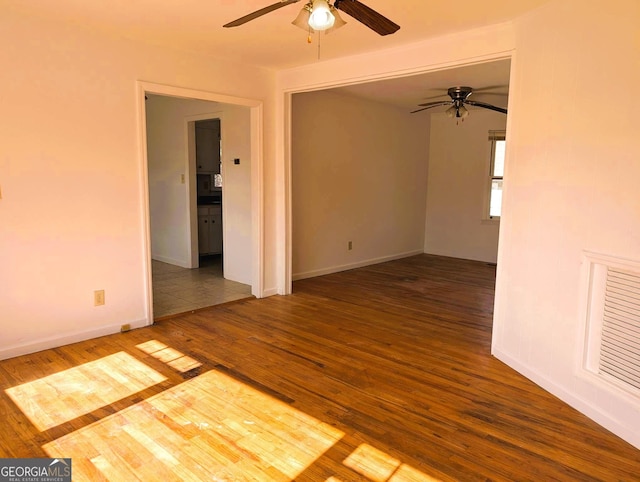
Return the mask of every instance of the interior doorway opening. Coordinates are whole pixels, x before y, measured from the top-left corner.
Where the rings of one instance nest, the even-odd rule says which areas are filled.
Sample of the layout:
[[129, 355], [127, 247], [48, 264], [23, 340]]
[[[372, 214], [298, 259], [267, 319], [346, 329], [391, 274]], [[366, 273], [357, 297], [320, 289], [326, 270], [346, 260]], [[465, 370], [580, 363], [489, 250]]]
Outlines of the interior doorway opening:
[[[255, 220], [261, 209], [260, 201], [251, 195], [254, 187], [262, 182], [256, 172], [260, 170], [259, 134], [255, 131], [261, 128], [260, 107], [244, 99], [239, 104], [215, 101], [216, 95], [153, 85], [140, 85], [144, 100], [144, 176], [146, 192], [149, 316], [151, 320], [240, 298], [259, 295], [262, 284], [256, 273], [260, 273], [262, 236], [260, 226]], [[206, 165], [202, 164], [197, 151], [213, 154]], [[198, 230], [205, 225], [215, 224], [215, 232]], [[196, 136], [196, 131], [204, 131], [204, 136]], [[221, 150], [222, 144], [227, 146], [227, 152]], [[232, 220], [224, 224], [224, 218]], [[225, 173], [229, 165], [234, 166]]]
[[[425, 253], [497, 264], [500, 222], [498, 216], [489, 214], [489, 195], [496, 192], [496, 172], [492, 172], [490, 132], [506, 131], [511, 62], [508, 57], [411, 75], [292, 93], [288, 96], [290, 111], [290, 134], [288, 211], [289, 243], [285, 245], [289, 269], [285, 293], [291, 292], [294, 281]], [[308, 129], [308, 125], [330, 125], [336, 118], [349, 128], [331, 133], [332, 154], [329, 158], [315, 146], [322, 145], [325, 133]], [[450, 109], [462, 111], [450, 93], [460, 90], [473, 97], [461, 118], [451, 117]], [[331, 182], [317, 183], [318, 173], [326, 174]]]

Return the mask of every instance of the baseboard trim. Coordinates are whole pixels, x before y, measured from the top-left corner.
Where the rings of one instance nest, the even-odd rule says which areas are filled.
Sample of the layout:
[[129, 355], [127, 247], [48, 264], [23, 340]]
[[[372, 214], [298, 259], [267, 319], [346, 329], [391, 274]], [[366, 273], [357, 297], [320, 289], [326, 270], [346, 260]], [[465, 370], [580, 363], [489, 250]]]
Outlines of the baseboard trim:
[[497, 253], [493, 253], [494, 255], [487, 258], [483, 256], [479, 257], [470, 256], [459, 253], [454, 253], [437, 250], [429, 250], [425, 249], [423, 253], [427, 254], [458, 259], [474, 261], [496, 264], [497, 260], [495, 254]]
[[565, 389], [530, 367], [520, 362], [501, 350], [494, 348], [492, 352], [493, 356], [500, 360], [550, 393], [624, 440], [640, 450], [640, 435], [628, 427], [608, 413], [595, 406]]
[[185, 268], [191, 268], [191, 266], [189, 262], [183, 260], [179, 260], [159, 255], [152, 254], [151, 258], [154, 260], [180, 267]]
[[423, 254], [423, 250], [417, 250], [381, 257], [368, 259], [348, 264], [334, 266], [311, 271], [299, 273], [294, 273], [291, 280], [295, 281], [340, 272], [367, 266], [418, 255]]
[[277, 295], [279, 294], [277, 289], [276, 288], [273, 288], [269, 289], [264, 289], [261, 294], [260, 296], [255, 296], [258, 298], [264, 298], [272, 296]]
[[[29, 354], [78, 342], [113, 334], [120, 332], [123, 323], [115, 325], [110, 325], [97, 328], [91, 330], [72, 332], [59, 336], [51, 337], [30, 341], [26, 343], [12, 346], [4, 348], [0, 348], [0, 360], [3, 360]], [[149, 324], [145, 318], [141, 320], [127, 322], [129, 323], [132, 329], [144, 327]]]

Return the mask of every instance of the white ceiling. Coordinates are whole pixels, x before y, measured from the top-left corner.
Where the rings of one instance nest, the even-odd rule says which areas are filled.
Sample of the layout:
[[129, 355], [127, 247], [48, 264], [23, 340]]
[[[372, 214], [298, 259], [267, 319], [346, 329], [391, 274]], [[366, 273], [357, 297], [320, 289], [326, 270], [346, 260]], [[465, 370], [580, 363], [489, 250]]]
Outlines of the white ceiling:
[[[306, 0], [284, 7], [239, 27], [227, 29], [221, 25], [276, 2], [275, 0], [0, 0], [0, 8], [12, 10], [78, 26], [163, 47], [203, 52], [210, 55], [275, 69], [288, 68], [318, 62], [318, 38], [314, 37], [312, 44], [307, 44], [307, 33], [291, 24]], [[330, 34], [321, 36], [320, 60], [324, 60], [393, 47], [454, 32], [507, 21], [538, 7], [550, 0], [458, 0], [454, 2], [447, 0], [362, 0], [365, 4], [399, 24], [402, 28], [393, 35], [382, 37], [345, 14], [341, 15], [348, 25]]]
[[[329, 90], [395, 106], [410, 111], [418, 109], [418, 104], [443, 100], [451, 100], [446, 91], [449, 87], [460, 86], [470, 86], [475, 90], [468, 99], [496, 105], [503, 108], [507, 108], [509, 85], [510, 60], [501, 60], [462, 67], [431, 72], [424, 74], [341, 87]], [[422, 112], [433, 112], [447, 110], [445, 106]], [[477, 108], [469, 107], [471, 111]]]
[[[394, 47], [454, 32], [498, 23], [516, 18], [550, 0], [458, 0], [454, 2], [447, 0], [361, 0], [367, 5], [400, 25], [400, 30], [390, 36], [380, 36], [346, 14], [341, 15], [348, 25], [328, 35], [314, 36], [312, 44], [307, 44], [307, 33], [291, 24], [306, 0], [279, 9], [239, 27], [223, 29], [222, 25], [273, 3], [278, 0], [84, 0], [0, 0], [0, 9], [11, 9], [26, 14], [166, 48], [197, 52], [216, 57], [276, 69], [295, 67], [324, 60]], [[392, 105], [411, 111], [420, 103], [448, 99], [446, 92], [448, 87], [465, 85], [478, 90], [492, 88], [485, 92], [473, 92], [471, 99], [506, 108], [509, 79], [509, 60], [468, 66], [396, 79], [366, 83], [334, 89], [338, 92]], [[442, 107], [424, 113], [447, 109]]]

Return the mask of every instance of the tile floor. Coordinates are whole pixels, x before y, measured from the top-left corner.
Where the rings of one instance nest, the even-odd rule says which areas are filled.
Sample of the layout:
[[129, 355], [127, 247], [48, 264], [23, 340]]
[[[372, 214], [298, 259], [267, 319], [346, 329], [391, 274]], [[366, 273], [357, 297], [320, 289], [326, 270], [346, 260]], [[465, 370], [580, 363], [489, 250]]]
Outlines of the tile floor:
[[239, 299], [251, 297], [251, 286], [224, 279], [222, 271], [222, 259], [220, 255], [201, 257], [200, 268], [194, 269], [184, 268], [154, 260], [152, 262], [153, 310], [155, 319], [162, 317]]

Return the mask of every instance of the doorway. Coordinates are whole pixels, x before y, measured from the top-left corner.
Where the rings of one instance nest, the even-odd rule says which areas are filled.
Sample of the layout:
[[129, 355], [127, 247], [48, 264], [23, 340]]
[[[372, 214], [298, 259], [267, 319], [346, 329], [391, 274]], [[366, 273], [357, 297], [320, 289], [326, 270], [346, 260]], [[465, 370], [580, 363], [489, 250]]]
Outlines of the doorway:
[[[258, 131], [261, 127], [259, 103], [238, 98], [238, 103], [218, 102], [215, 94], [191, 91], [152, 84], [140, 83], [141, 100], [145, 103], [142, 113], [146, 199], [146, 214], [148, 266], [149, 320], [170, 314], [157, 303], [168, 295], [173, 296], [180, 294], [181, 303], [173, 299], [174, 312], [182, 312], [242, 297], [260, 295], [262, 282], [256, 274], [260, 274], [262, 236], [260, 223], [254, 221], [261, 209], [260, 200], [251, 195], [254, 189], [260, 189], [261, 181], [258, 175], [261, 163]], [[230, 248], [223, 258], [222, 252], [208, 252], [210, 259], [201, 259], [198, 244], [198, 183], [194, 136], [189, 135], [198, 120], [220, 118], [219, 142], [228, 144], [228, 155], [218, 159], [218, 172], [207, 173], [215, 188], [216, 176], [224, 178], [226, 163], [236, 167], [229, 170], [226, 203], [217, 205], [218, 216], [232, 220], [224, 226], [221, 238]], [[225, 135], [225, 116], [228, 116], [229, 135]], [[189, 286], [185, 286], [186, 280], [194, 281]]]
[[[481, 107], [491, 105], [506, 109], [511, 75], [511, 58], [499, 59], [411, 75], [305, 91], [288, 92], [286, 97], [288, 140], [285, 162], [286, 177], [291, 181], [286, 185], [284, 218], [286, 227], [283, 257], [288, 263], [283, 278], [283, 293], [291, 293], [293, 281], [423, 253], [496, 263], [500, 225], [498, 219], [482, 209], [483, 196], [489, 193], [490, 144], [487, 140], [490, 131], [505, 130], [507, 120], [502, 112]], [[473, 85], [477, 103], [464, 123], [448, 117], [446, 110], [451, 100], [447, 86]], [[332, 133], [330, 157], [316, 147], [326, 140], [325, 132], [309, 130], [308, 126], [330, 124], [332, 119], [339, 119], [350, 128]], [[425, 112], [415, 109], [426, 100], [432, 100], [434, 110]], [[327, 173], [332, 182], [317, 183], [318, 173]], [[373, 193], [383, 193], [383, 202], [371, 202]]]
[[221, 119], [217, 118], [189, 121], [188, 130], [189, 158], [194, 156], [192, 147], [195, 143], [196, 186], [197, 204], [197, 236], [198, 265], [214, 257], [224, 259], [223, 248], [223, 219], [222, 215], [223, 197], [223, 179], [221, 167], [222, 152]]
[[240, 299], [251, 297], [251, 286], [225, 279], [223, 275], [221, 255], [211, 255], [202, 258], [199, 268], [184, 268], [155, 260], [152, 261], [153, 310], [155, 320], [195, 310]]

